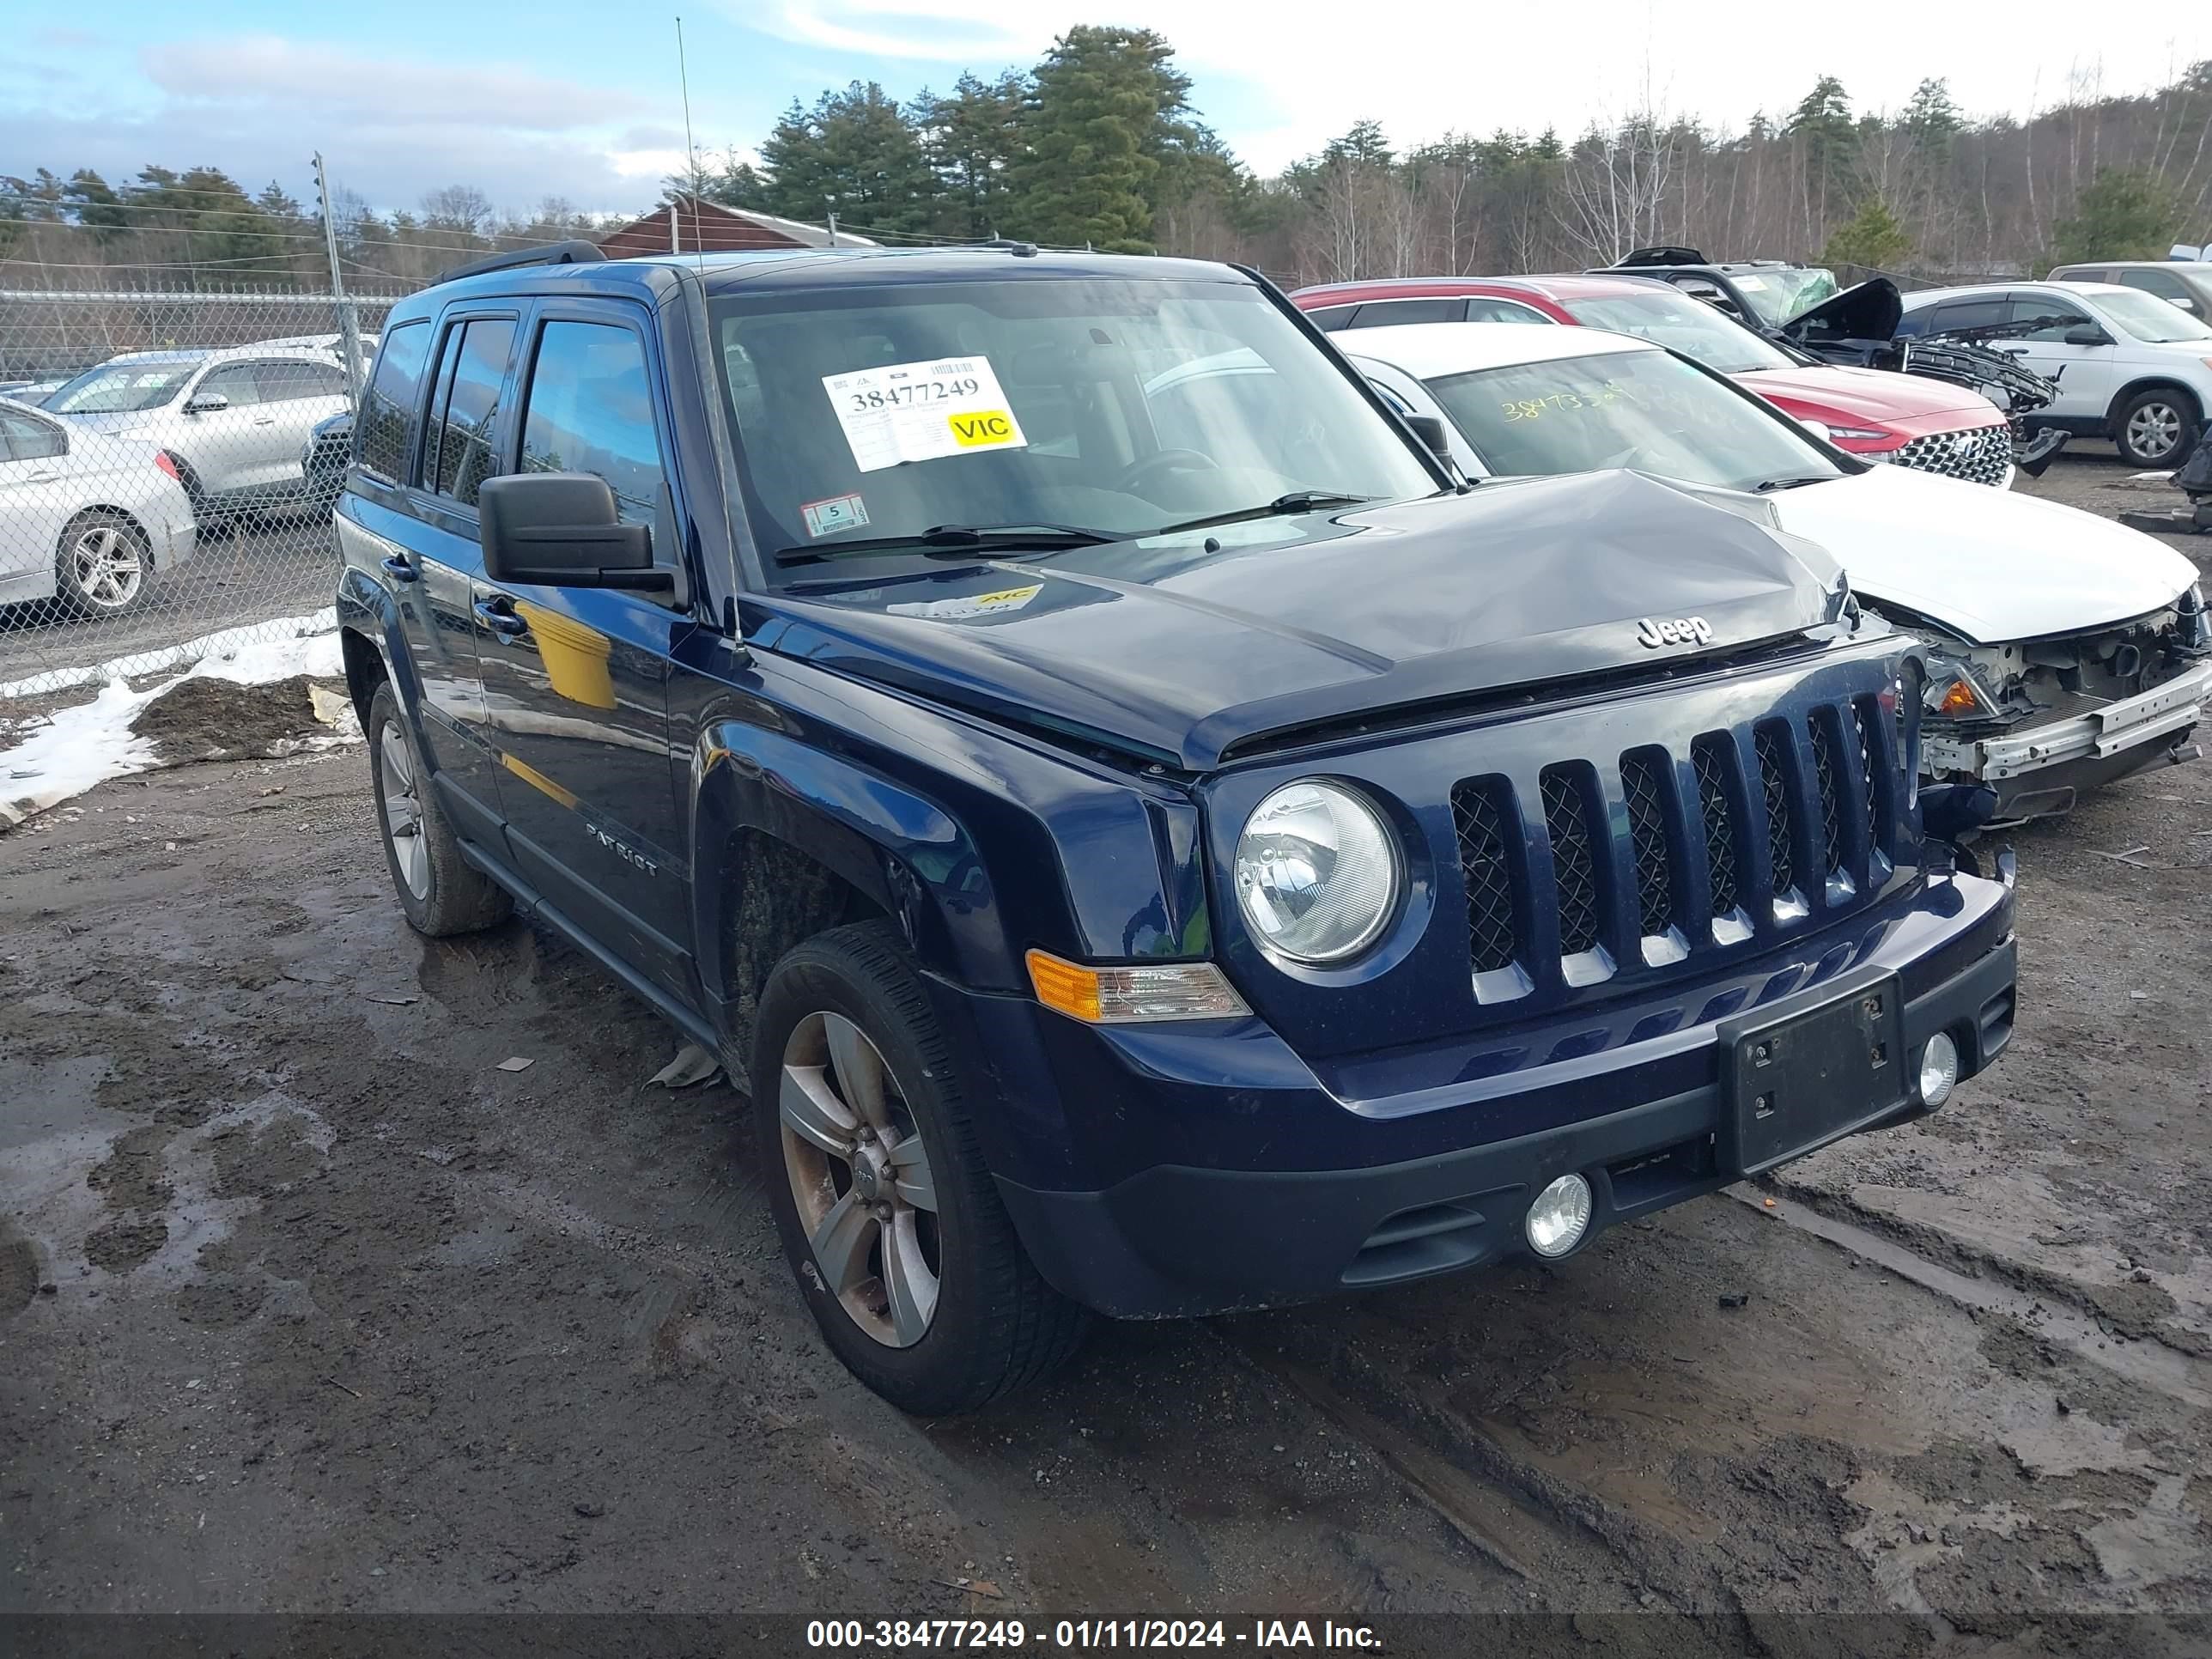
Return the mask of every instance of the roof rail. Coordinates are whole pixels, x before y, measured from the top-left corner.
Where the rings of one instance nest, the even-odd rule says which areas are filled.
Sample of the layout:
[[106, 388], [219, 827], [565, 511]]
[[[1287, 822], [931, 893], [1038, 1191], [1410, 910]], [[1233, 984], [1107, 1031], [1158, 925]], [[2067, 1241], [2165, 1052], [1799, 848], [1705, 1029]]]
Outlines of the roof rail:
[[433, 281], [441, 283], [496, 270], [539, 265], [550, 265], [605, 262], [607, 257], [599, 246], [588, 240], [575, 239], [493, 255], [443, 270]]

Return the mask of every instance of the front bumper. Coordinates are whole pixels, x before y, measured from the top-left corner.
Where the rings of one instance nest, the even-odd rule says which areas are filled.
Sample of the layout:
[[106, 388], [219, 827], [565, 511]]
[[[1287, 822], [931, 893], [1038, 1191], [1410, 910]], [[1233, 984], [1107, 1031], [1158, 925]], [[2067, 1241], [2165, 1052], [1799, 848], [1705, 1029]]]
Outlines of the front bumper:
[[2212, 693], [2212, 659], [2191, 665], [2147, 692], [2057, 720], [1984, 738], [1948, 739], [1929, 733], [1923, 736], [1923, 769], [1936, 775], [1968, 777], [1994, 786], [1998, 795], [1997, 818], [2006, 822], [2066, 811], [2080, 792], [2150, 768], [2192, 759], [2197, 751], [2189, 738]]
[[[1003, 1200], [1038, 1270], [1064, 1294], [1110, 1316], [1137, 1318], [1192, 1316], [1288, 1304], [1482, 1264], [1524, 1251], [1522, 1221], [1532, 1196], [1559, 1175], [1578, 1171], [1591, 1183], [1595, 1208], [1589, 1235], [1741, 1179], [1726, 1151], [1734, 1120], [1723, 1073], [1725, 1019], [1604, 1056], [1613, 1063], [1594, 1078], [1598, 1099], [1631, 1103], [1547, 1124], [1543, 1084], [1534, 1079], [1490, 1103], [1505, 1109], [1486, 1121], [1545, 1126], [1409, 1159], [1317, 1169], [1231, 1168], [1162, 1161], [1097, 1191], [1048, 1191], [999, 1176]], [[1878, 948], [1863, 965], [1901, 972], [1908, 1053], [1940, 1030], [1954, 1037], [1965, 1077], [1988, 1066], [2010, 1040], [2016, 969], [2009, 892], [1967, 902], [1936, 951], [1921, 933], [1907, 962]], [[1850, 976], [1841, 973], [1759, 1007], [1762, 1017], [1801, 1012], [1836, 998]], [[1231, 1111], [1264, 1120], [1271, 1107], [1243, 1079], [1221, 1074], [1209, 1088]], [[1819, 1143], [1908, 1121], [1926, 1110], [1908, 1096], [1835, 1130]], [[1202, 1115], [1206, 1103], [1185, 1098], [1185, 1109]]]

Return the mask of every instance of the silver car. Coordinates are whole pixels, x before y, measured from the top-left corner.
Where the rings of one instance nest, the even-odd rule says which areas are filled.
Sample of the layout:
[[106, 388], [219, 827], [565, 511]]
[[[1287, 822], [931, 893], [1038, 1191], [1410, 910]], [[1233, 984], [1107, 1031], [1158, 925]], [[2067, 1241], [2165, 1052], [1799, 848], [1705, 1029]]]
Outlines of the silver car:
[[170, 459], [146, 441], [77, 429], [31, 405], [0, 398], [0, 605], [58, 600], [65, 612], [90, 617], [119, 616], [140, 605], [151, 583], [184, 563], [194, 551], [196, 532], [192, 509]]
[[201, 528], [246, 512], [298, 507], [309, 503], [300, 456], [316, 423], [349, 407], [341, 359], [334, 345], [303, 341], [270, 341], [239, 348], [141, 352], [118, 356], [84, 372], [46, 398], [43, 408], [80, 429], [143, 441], [173, 458]]

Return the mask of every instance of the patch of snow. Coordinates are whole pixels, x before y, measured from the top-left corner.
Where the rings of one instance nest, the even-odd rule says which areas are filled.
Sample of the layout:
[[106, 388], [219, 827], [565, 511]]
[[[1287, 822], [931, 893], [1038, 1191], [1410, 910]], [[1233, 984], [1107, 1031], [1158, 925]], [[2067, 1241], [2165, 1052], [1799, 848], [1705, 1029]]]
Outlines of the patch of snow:
[[[212, 653], [202, 655], [191, 670], [143, 691], [134, 691], [117, 671], [91, 702], [70, 707], [33, 726], [12, 746], [0, 750], [0, 830], [9, 829], [104, 781], [159, 765], [153, 743], [133, 733], [131, 725], [148, 704], [183, 680], [205, 677], [246, 684], [269, 684], [301, 674], [330, 679], [343, 677], [342, 653], [333, 612], [324, 611], [325, 633], [294, 638], [250, 638], [270, 625], [226, 631], [234, 637]], [[337, 723], [336, 736], [357, 739], [358, 726], [348, 720]], [[224, 640], [218, 634], [201, 644]]]
[[[337, 663], [335, 609], [326, 608], [316, 613], [238, 626], [203, 635], [176, 646], [125, 654], [98, 664], [46, 672], [23, 679], [0, 683], [0, 701], [154, 672], [210, 659], [242, 659], [266, 647], [282, 649], [327, 636], [331, 662]], [[269, 677], [274, 678], [293, 672], [325, 671], [294, 668]], [[240, 680], [240, 675], [227, 674], [221, 677]]]
[[2131, 481], [2169, 481], [2176, 475], [2172, 469], [2141, 471], [2129, 476]]

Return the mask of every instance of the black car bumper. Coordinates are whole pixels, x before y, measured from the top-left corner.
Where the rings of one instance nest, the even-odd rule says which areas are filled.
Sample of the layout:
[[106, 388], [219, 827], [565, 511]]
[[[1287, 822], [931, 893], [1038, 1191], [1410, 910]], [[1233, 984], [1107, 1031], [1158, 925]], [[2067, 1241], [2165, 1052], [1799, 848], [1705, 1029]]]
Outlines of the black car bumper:
[[[1523, 1222], [1531, 1199], [1553, 1179], [1574, 1171], [1590, 1182], [1594, 1212], [1583, 1243], [1607, 1226], [1681, 1201], [1741, 1178], [1744, 1162], [1731, 1155], [1737, 1118], [1723, 1066], [1707, 1085], [1610, 1114], [1402, 1164], [1320, 1171], [1232, 1170], [1158, 1164], [1099, 1193], [1041, 1192], [1000, 1177], [1000, 1190], [1041, 1273], [1061, 1291], [1109, 1316], [1139, 1318], [1197, 1315], [1285, 1304], [1471, 1267], [1526, 1251]], [[1908, 1055], [1941, 1031], [1957, 1044], [1962, 1078], [1986, 1067], [2009, 1042], [2015, 1001], [2015, 948], [2009, 936], [1967, 966], [1905, 1002], [1901, 1019]], [[1849, 1134], [1896, 1125], [1926, 1114], [1906, 1083], [1899, 1097], [1790, 1152], [1791, 1158]], [[1765, 1019], [1834, 1001], [1839, 993], [1832, 984], [1761, 1011]]]

